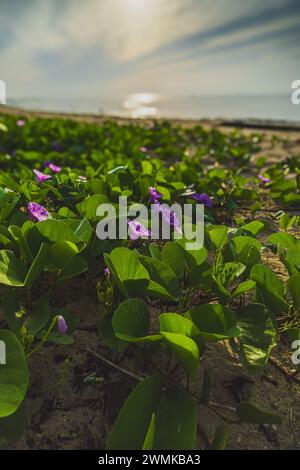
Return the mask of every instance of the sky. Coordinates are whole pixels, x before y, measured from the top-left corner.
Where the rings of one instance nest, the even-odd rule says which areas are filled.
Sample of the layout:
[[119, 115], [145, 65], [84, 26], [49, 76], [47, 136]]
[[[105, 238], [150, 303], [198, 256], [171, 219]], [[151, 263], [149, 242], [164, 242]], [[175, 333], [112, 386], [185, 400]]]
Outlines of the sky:
[[49, 96], [53, 97], [72, 96], [84, 97], [103, 96], [124, 96], [131, 93], [148, 92], [171, 96], [275, 94], [290, 93], [291, 82], [300, 78], [300, 0], [71, 0], [0, 0], [0, 79], [6, 82], [7, 94], [12, 97]]

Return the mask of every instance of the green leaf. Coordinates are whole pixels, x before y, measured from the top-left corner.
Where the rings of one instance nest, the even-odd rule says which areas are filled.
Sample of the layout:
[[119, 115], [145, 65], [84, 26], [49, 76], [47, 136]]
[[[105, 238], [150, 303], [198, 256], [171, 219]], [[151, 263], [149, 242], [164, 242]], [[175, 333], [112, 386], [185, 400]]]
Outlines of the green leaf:
[[108, 346], [108, 347], [117, 352], [123, 352], [127, 347], [127, 343], [123, 341], [118, 339], [115, 335], [112, 325], [112, 321], [111, 315], [105, 315], [99, 327], [99, 334], [104, 345]]
[[287, 333], [289, 342], [292, 342], [296, 340], [300, 340], [300, 328], [290, 328]]
[[241, 295], [245, 293], [254, 288], [255, 288], [256, 284], [254, 281], [250, 280], [240, 283], [239, 285], [233, 292], [231, 295], [231, 299], [235, 299], [239, 297]]
[[259, 409], [253, 405], [247, 402], [236, 405], [236, 409], [239, 419], [243, 422], [251, 423], [256, 424], [281, 424], [282, 420], [280, 416], [265, 412]]
[[0, 346], [4, 344], [5, 346], [6, 363], [0, 365], [0, 417], [6, 417], [14, 413], [20, 406], [27, 392], [29, 381], [29, 371], [23, 349], [19, 341], [13, 333], [7, 330], [0, 330]]
[[183, 278], [186, 267], [186, 264], [183, 250], [177, 243], [169, 241], [164, 246], [161, 253], [161, 261], [168, 265], [174, 272], [178, 278]]
[[148, 430], [146, 436], [143, 446], [142, 450], [152, 450], [153, 448], [154, 442], [155, 424], [155, 415], [153, 412], [152, 416]]
[[219, 249], [227, 242], [228, 238], [228, 229], [227, 227], [219, 226], [221, 227], [214, 228], [211, 230], [209, 232], [210, 239], [214, 248], [215, 249]]
[[184, 368], [189, 375], [194, 378], [198, 368], [200, 356], [198, 347], [195, 341], [188, 337], [181, 334], [172, 333], [166, 332], [161, 332], [161, 334], [170, 348], [174, 353], [178, 360]]
[[92, 235], [92, 228], [90, 224], [87, 219], [83, 218], [85, 219], [80, 220], [74, 219], [68, 219], [64, 220], [64, 222], [82, 242], [89, 243], [90, 240]]
[[76, 244], [82, 241], [73, 231], [64, 220], [47, 219], [47, 220], [41, 222], [37, 222], [35, 225], [36, 230], [41, 234], [44, 239], [50, 242], [68, 241]]
[[22, 435], [25, 430], [26, 422], [26, 417], [24, 401], [15, 412], [7, 417], [0, 418], [0, 449], [5, 446], [18, 439]]
[[159, 377], [155, 375], [147, 378], [140, 382], [126, 400], [114, 424], [107, 448], [110, 450], [140, 450], [143, 448], [153, 414], [156, 413], [160, 400], [161, 394], [161, 383]]
[[232, 282], [243, 273], [245, 269], [245, 265], [241, 263], [237, 262], [228, 262], [223, 264], [222, 264], [218, 272], [217, 277], [220, 281], [222, 285], [226, 286]]
[[[74, 343], [74, 338], [69, 334], [61, 334], [57, 332], [51, 332], [47, 337], [47, 342], [53, 343], [55, 344], [70, 345]], [[45, 331], [41, 331], [36, 334], [36, 338], [42, 339], [45, 333]]]
[[281, 313], [282, 311], [287, 312], [289, 308], [288, 304], [284, 298], [285, 294], [285, 288], [283, 282], [267, 267], [261, 264], [257, 264], [252, 267], [250, 275], [251, 280], [255, 281], [258, 294], [259, 294], [259, 300], [261, 299], [268, 307], [273, 313]]
[[300, 308], [300, 274], [294, 274], [288, 279], [287, 284], [291, 294], [293, 301], [294, 306], [293, 304], [295, 310]]
[[89, 220], [93, 221], [94, 222], [98, 220], [99, 220], [99, 216], [96, 215], [97, 209], [100, 205], [105, 204], [109, 202], [107, 196], [98, 194], [93, 195], [86, 198], [82, 202], [77, 204], [76, 207], [81, 216], [85, 217]]
[[281, 245], [288, 250], [295, 251], [299, 251], [300, 247], [300, 241], [296, 237], [291, 234], [280, 232], [279, 233], [275, 233], [268, 237], [268, 241], [272, 244], [277, 245]]
[[127, 339], [143, 337], [148, 333], [150, 322], [150, 317], [147, 305], [141, 299], [129, 299], [120, 304], [118, 308], [115, 311], [112, 318], [112, 324], [114, 332], [117, 338], [127, 341]]
[[68, 279], [72, 278], [79, 275], [88, 270], [88, 266], [87, 262], [83, 257], [77, 256], [76, 257], [70, 260], [64, 267], [60, 272], [60, 273], [57, 279], [57, 282], [61, 283]]
[[217, 341], [239, 336], [239, 330], [236, 326], [236, 319], [234, 313], [226, 307], [220, 304], [202, 304], [190, 310], [186, 316], [192, 320], [198, 328], [206, 341]]
[[189, 270], [193, 270], [192, 269], [202, 265], [206, 260], [208, 256], [208, 252], [205, 247], [200, 248], [196, 250], [189, 250], [187, 249], [187, 245], [189, 242], [183, 238], [181, 239], [177, 239], [176, 242], [178, 244], [184, 249], [184, 255], [186, 259], [187, 266]]
[[7, 219], [10, 214], [19, 201], [19, 197], [17, 194], [6, 188], [5, 189], [1, 188], [0, 189], [0, 223]]
[[13, 240], [13, 238], [9, 230], [4, 225], [0, 225], [0, 244], [3, 245], [4, 248], [9, 249], [14, 249], [14, 246], [17, 251], [17, 245]]
[[206, 406], [209, 404], [211, 392], [212, 390], [212, 380], [210, 372], [208, 370], [204, 370], [203, 374], [202, 389], [201, 403], [205, 406]]
[[15, 255], [12, 251], [6, 250], [0, 250], [0, 284], [12, 286], [23, 286], [26, 274], [25, 266]]
[[190, 337], [197, 336], [199, 332], [198, 328], [194, 325], [192, 321], [176, 313], [163, 313], [159, 316], [160, 328], [160, 332], [168, 332], [178, 334], [183, 334]]
[[40, 276], [44, 269], [47, 263], [48, 259], [48, 255], [49, 245], [46, 243], [42, 243], [38, 253], [33, 262], [26, 276], [25, 281], [25, 286], [29, 289], [31, 289], [33, 285]]
[[139, 260], [136, 254], [129, 249], [121, 247], [122, 248], [116, 248], [109, 254], [104, 254], [105, 261], [117, 283], [118, 286], [125, 296], [128, 297], [144, 293], [149, 283], [149, 276], [148, 272]]
[[2, 309], [4, 317], [7, 322], [10, 329], [17, 334], [19, 334], [23, 324], [23, 319], [21, 314], [20, 316], [21, 307], [18, 294], [16, 289], [9, 289], [4, 295], [2, 299]]
[[259, 220], [256, 220], [242, 226], [241, 228], [243, 231], [250, 232], [254, 237], [265, 230], [266, 223]]
[[173, 300], [177, 299], [180, 295], [180, 285], [178, 280], [173, 270], [167, 265], [161, 261], [148, 257], [139, 255], [139, 258], [142, 264], [147, 270], [148, 274], [150, 278], [150, 281], [147, 287], [147, 294], [152, 297], [156, 298], [160, 298], [168, 300]]
[[290, 250], [286, 251], [285, 249], [281, 250], [279, 246], [279, 253], [281, 261], [283, 262], [287, 269], [290, 275], [296, 274], [300, 273], [300, 250], [296, 251], [292, 251]]
[[211, 279], [212, 279], [212, 289], [213, 291], [219, 299], [219, 300], [225, 304], [227, 304], [230, 297], [230, 292], [225, 288], [217, 277], [213, 275]]
[[172, 388], [163, 392], [157, 414], [156, 421], [154, 441], [154, 449], [159, 450], [191, 450], [195, 449], [196, 443], [197, 419], [197, 405], [189, 393], [176, 388]]
[[33, 256], [28, 245], [23, 233], [20, 227], [14, 225], [10, 225], [8, 229], [12, 236], [14, 240], [17, 244], [19, 247], [21, 255], [21, 258], [26, 261], [33, 261]]
[[276, 344], [276, 332], [273, 323], [272, 317], [266, 306], [259, 304], [249, 304], [241, 311], [238, 319], [237, 324], [241, 333], [239, 339], [241, 346], [241, 350], [242, 356], [250, 368], [262, 368], [267, 364], [270, 353], [272, 349]]
[[31, 315], [26, 319], [25, 325], [29, 333], [34, 335], [43, 328], [45, 327], [49, 320], [51, 312], [49, 301], [45, 298], [40, 298], [35, 304], [32, 311]]
[[225, 450], [228, 440], [228, 433], [227, 428], [223, 425], [221, 425], [217, 427], [212, 444], [211, 445], [211, 450]]
[[156, 259], [161, 260], [161, 252], [158, 246], [153, 243], [152, 242], [149, 246], [150, 253], [152, 257], [152, 258]]
[[260, 253], [262, 246], [260, 242], [256, 239], [252, 237], [248, 236], [235, 236], [230, 242], [230, 247], [233, 254], [235, 260], [240, 262], [245, 265], [248, 265], [249, 261], [253, 255], [250, 254], [255, 247], [254, 253]]
[[74, 243], [67, 241], [62, 240], [53, 244], [50, 248], [49, 253], [49, 259], [56, 268], [60, 270], [77, 255], [79, 251], [77, 247]]

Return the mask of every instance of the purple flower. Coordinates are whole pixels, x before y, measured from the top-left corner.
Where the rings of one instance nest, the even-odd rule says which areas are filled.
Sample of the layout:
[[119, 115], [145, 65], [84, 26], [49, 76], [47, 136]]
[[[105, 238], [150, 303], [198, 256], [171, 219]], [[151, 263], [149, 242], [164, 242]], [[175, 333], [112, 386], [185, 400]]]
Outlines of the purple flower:
[[196, 201], [201, 203], [205, 205], [206, 207], [211, 208], [212, 206], [212, 201], [208, 194], [204, 193], [196, 193], [191, 196], [191, 197], [196, 200]]
[[58, 332], [62, 334], [65, 334], [67, 332], [68, 328], [68, 326], [63, 316], [59, 314], [57, 323], [58, 327]]
[[77, 181], [80, 182], [87, 182], [87, 178], [84, 176], [80, 175], [79, 177], [78, 175]]
[[148, 151], [147, 147], [143, 146], [142, 147], [141, 145], [140, 150], [142, 153], [147, 153]]
[[58, 142], [56, 141], [52, 141], [51, 144], [51, 146], [54, 151], [61, 152], [63, 149], [62, 145]]
[[110, 271], [108, 267], [107, 266], [104, 270], [104, 274], [107, 276], [109, 276], [110, 275]]
[[55, 173], [59, 173], [62, 169], [60, 166], [56, 165], [55, 164], [50, 162], [47, 166], [48, 166], [49, 169]]
[[162, 194], [157, 191], [154, 187], [149, 187], [149, 189], [150, 199], [151, 203], [156, 203], [162, 198]]
[[271, 181], [272, 180], [268, 178], [263, 176], [264, 175], [258, 175], [258, 179], [264, 184], [270, 183]]
[[25, 125], [25, 121], [22, 119], [18, 119], [16, 123], [18, 127], [24, 127]]
[[160, 207], [160, 211], [162, 214], [163, 221], [168, 224], [174, 227], [175, 231], [176, 231], [181, 234], [182, 234], [182, 229], [181, 222], [179, 221], [177, 216], [176, 213], [168, 208], [164, 207]]
[[37, 203], [33, 202], [29, 202], [27, 208], [28, 211], [32, 219], [36, 221], [43, 221], [49, 218], [50, 216], [47, 210], [42, 206]]
[[33, 171], [37, 178], [37, 180], [39, 184], [46, 180], [51, 179], [51, 176], [50, 175], [46, 175], [41, 172], [41, 171], [34, 169]]
[[151, 234], [150, 230], [147, 229], [144, 225], [137, 221], [132, 221], [128, 220], [129, 232], [129, 236], [131, 240], [136, 240], [141, 237], [149, 237]]

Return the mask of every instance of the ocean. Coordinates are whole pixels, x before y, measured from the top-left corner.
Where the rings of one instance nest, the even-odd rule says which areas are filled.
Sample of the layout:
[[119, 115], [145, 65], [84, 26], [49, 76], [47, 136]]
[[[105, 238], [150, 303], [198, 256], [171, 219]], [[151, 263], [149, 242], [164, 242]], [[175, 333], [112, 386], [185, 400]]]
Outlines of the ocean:
[[177, 97], [165, 97], [151, 92], [138, 92], [126, 96], [116, 97], [70, 97], [56, 98], [47, 96], [43, 98], [18, 98], [11, 100], [6, 104], [28, 109], [37, 110], [76, 113], [89, 113], [103, 115], [111, 115], [138, 118], [171, 118], [194, 119], [209, 118], [250, 119], [270, 119], [300, 122], [300, 105], [292, 104], [291, 95], [260, 95], [226, 96], [202, 96], [198, 95]]

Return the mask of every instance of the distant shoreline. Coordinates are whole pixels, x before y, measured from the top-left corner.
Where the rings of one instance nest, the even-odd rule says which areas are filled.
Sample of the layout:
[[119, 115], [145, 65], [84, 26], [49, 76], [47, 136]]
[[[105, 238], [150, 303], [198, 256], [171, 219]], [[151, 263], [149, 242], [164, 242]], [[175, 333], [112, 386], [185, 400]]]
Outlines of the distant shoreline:
[[[206, 127], [237, 128], [253, 130], [284, 132], [300, 132], [300, 122], [284, 120], [264, 119], [228, 119], [224, 118], [210, 119], [206, 118], [194, 119], [189, 119], [173, 117], [171, 118], [168, 117], [164, 118], [162, 117], [155, 120], [160, 121], [168, 121], [188, 127], [199, 125]], [[4, 114], [27, 117], [33, 117], [71, 119], [83, 122], [92, 123], [100, 123], [104, 121], [111, 120], [121, 124], [142, 122], [143, 123], [152, 122], [154, 119], [144, 118], [135, 118], [87, 113], [79, 113], [59, 112], [35, 110], [30, 110], [12, 106], [0, 105], [0, 114]]]

